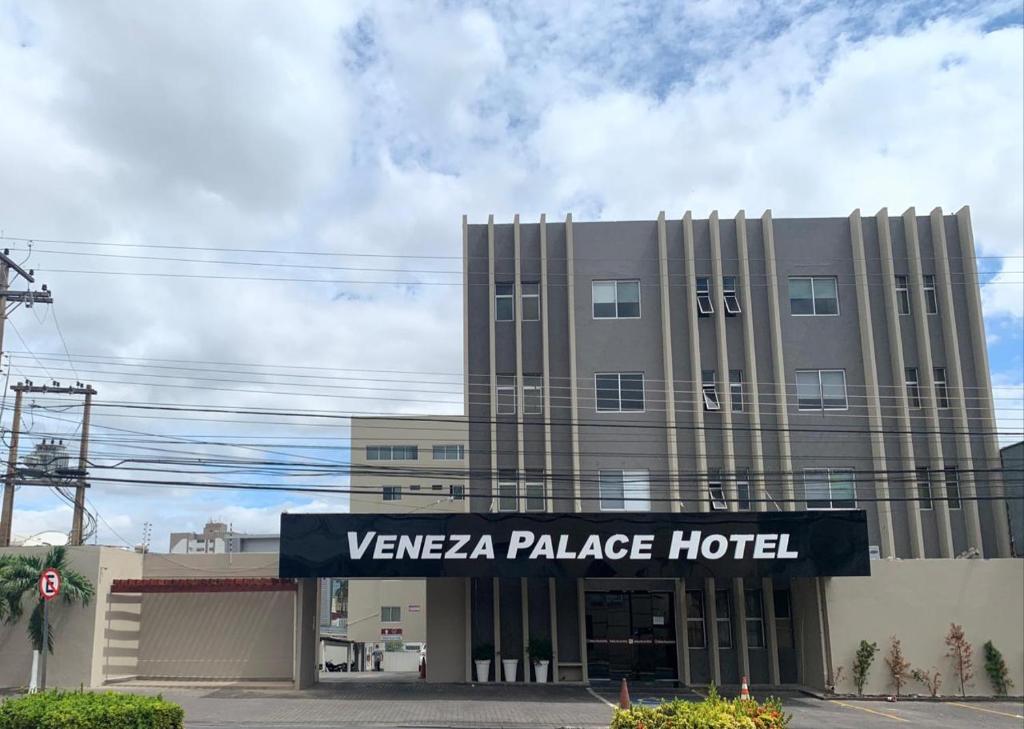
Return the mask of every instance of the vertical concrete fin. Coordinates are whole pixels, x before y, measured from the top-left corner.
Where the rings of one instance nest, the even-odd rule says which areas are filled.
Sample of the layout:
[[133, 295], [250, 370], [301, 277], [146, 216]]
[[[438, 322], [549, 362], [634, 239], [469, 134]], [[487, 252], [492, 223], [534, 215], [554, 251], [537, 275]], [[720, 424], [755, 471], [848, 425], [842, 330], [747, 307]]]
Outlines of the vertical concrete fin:
[[691, 387], [695, 467], [700, 483], [696, 484], [694, 498], [697, 499], [700, 511], [709, 511], [710, 502], [707, 490], [707, 481], [704, 475], [707, 471], [706, 442], [705, 438], [703, 400], [701, 385], [700, 343], [698, 329], [697, 313], [695, 293], [696, 281], [692, 216], [691, 211], [686, 211], [682, 220], [685, 275], [684, 297], [686, 302], [691, 378]]
[[517, 404], [516, 413], [516, 425], [517, 439], [516, 443], [517, 463], [516, 493], [517, 499], [517, 510], [525, 511], [525, 481], [524, 420], [525, 401], [524, 394], [523, 348], [522, 278], [521, 274], [522, 262], [520, 216], [516, 213], [513, 220], [514, 264], [514, 292], [516, 367], [515, 379]]
[[858, 208], [849, 217], [851, 240], [851, 252], [853, 260], [859, 331], [866, 390], [865, 395], [873, 469], [876, 475], [873, 481], [873, 492], [879, 499], [876, 504], [880, 541], [880, 551], [884, 558], [895, 558], [893, 525], [888, 480], [885, 476], [887, 467], [877, 370], [873, 328], [861, 215]]
[[661, 324], [666, 430], [666, 444], [669, 473], [669, 486], [667, 493], [671, 499], [671, 512], [680, 511], [682, 500], [679, 479], [679, 455], [677, 437], [675, 390], [671, 318], [670, 283], [668, 265], [668, 249], [665, 214], [662, 210], [657, 217], [657, 224], [659, 267], [659, 284], [661, 307]]
[[1003, 476], [997, 465], [1001, 463], [997, 432], [997, 422], [995, 414], [982, 309], [970, 208], [964, 205], [956, 214], [961, 254], [964, 270], [968, 314], [972, 325], [970, 329], [972, 339], [971, 348], [974, 354], [974, 366], [979, 395], [975, 407], [979, 408], [983, 419], [981, 423], [986, 461], [993, 470], [988, 475], [989, 496], [995, 497], [990, 500], [996, 539], [997, 557], [1011, 557], [1011, 547]]
[[580, 483], [581, 464], [579, 426], [579, 387], [577, 367], [575, 312], [575, 277], [572, 214], [568, 213], [566, 217], [567, 291], [568, 323], [569, 332], [570, 382], [572, 467], [573, 511], [578, 512], [582, 511], [582, 499]]
[[[977, 492], [969, 422], [962, 376], [958, 329], [956, 320], [944, 219], [941, 208], [935, 207], [930, 215], [938, 310], [942, 332], [948, 405], [952, 407], [956, 433], [955, 439], [959, 474], [959, 483], [965, 519], [967, 546], [975, 548], [980, 556], [984, 557], [984, 550]], [[938, 391], [933, 391], [938, 407]]]
[[492, 213], [488, 216], [487, 231], [488, 251], [489, 321], [489, 369], [490, 435], [491, 451], [490, 456], [491, 468], [489, 488], [490, 503], [488, 511], [495, 510], [496, 503], [498, 463], [497, 430], [496, 352], [495, 311], [495, 258], [494, 217]]
[[931, 340], [925, 305], [923, 277], [916, 212], [912, 206], [903, 215], [906, 242], [912, 305], [910, 318], [915, 334], [918, 360], [917, 364], [920, 400], [924, 410], [925, 426], [928, 432], [926, 441], [929, 453], [929, 477], [933, 498], [933, 508], [936, 519], [940, 557], [951, 559], [954, 555], [950, 510], [945, 486], [943, 450], [940, 433], [940, 424], [934, 396], [933, 366], [931, 351]]
[[548, 272], [548, 255], [546, 231], [546, 214], [541, 214], [539, 224], [541, 263], [541, 301], [543, 364], [543, 394], [545, 454], [545, 475], [544, 479], [547, 511], [551, 512], [555, 511], [553, 472], [551, 392], [550, 361], [549, 306], [550, 298]]
[[738, 509], [732, 417], [731, 388], [729, 386], [729, 361], [727, 347], [726, 322], [724, 309], [723, 274], [719, 220], [717, 211], [712, 211], [709, 220], [710, 246], [712, 269], [711, 290], [714, 302], [722, 309], [714, 317], [716, 349], [716, 382], [720, 383], [719, 394], [721, 409], [718, 414], [721, 424], [723, 452], [723, 488], [729, 510], [734, 511]]

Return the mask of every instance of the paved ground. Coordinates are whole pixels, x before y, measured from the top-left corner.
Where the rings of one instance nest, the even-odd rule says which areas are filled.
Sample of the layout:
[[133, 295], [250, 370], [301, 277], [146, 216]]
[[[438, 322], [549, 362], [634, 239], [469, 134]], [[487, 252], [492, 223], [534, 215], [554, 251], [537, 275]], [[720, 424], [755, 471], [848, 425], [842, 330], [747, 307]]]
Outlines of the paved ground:
[[[593, 690], [564, 686], [440, 685], [420, 683], [393, 684], [344, 681], [300, 692], [278, 687], [157, 688], [153, 686], [128, 688], [145, 693], [158, 693], [185, 706], [188, 729], [239, 729], [246, 726], [261, 729], [382, 729], [386, 727], [405, 729], [524, 729], [528, 727], [606, 729], [619, 692], [615, 687]], [[904, 701], [896, 704], [873, 701], [824, 701], [794, 692], [783, 696], [784, 709], [793, 716], [792, 729], [1024, 729], [1024, 706], [1019, 702], [964, 702], [942, 703]], [[695, 692], [668, 690], [649, 691], [633, 689], [634, 702], [653, 702], [662, 697], [700, 698]]]

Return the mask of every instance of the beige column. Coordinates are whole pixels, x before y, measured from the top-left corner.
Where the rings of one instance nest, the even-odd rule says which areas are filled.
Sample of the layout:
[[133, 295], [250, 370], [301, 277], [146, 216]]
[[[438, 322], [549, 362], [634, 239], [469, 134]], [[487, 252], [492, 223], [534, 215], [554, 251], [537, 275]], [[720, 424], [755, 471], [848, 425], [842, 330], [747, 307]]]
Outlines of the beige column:
[[717, 597], [715, 589], [715, 582], [713, 578], [704, 579], [705, 600], [707, 611], [705, 619], [708, 634], [709, 658], [709, 664], [711, 679], [716, 685], [721, 685], [721, 673], [717, 618]]
[[516, 346], [516, 371], [515, 375], [517, 403], [516, 412], [517, 434], [517, 472], [516, 477], [517, 511], [525, 511], [525, 464], [524, 441], [524, 412], [525, 408], [524, 387], [522, 328], [521, 236], [519, 215], [515, 214], [513, 224], [514, 254], [514, 299]]
[[961, 366], [958, 330], [956, 322], [944, 221], [941, 208], [935, 208], [930, 215], [937, 295], [944, 343], [946, 376], [949, 403], [953, 410], [956, 432], [955, 441], [956, 445], [962, 508], [964, 512], [968, 547], [975, 547], [980, 557], [984, 557], [984, 551], [977, 493], [974, 463]]
[[995, 415], [981, 302], [973, 232], [969, 207], [965, 206], [956, 213], [967, 296], [967, 308], [971, 323], [970, 332], [978, 390], [977, 403], [982, 419], [978, 428], [984, 431], [985, 462], [992, 471], [988, 473], [988, 487], [995, 531], [997, 550], [995, 557], [1011, 557], [1009, 527], [1003, 477], [998, 469], [1001, 462], [997, 433], [997, 421]]
[[679, 481], [679, 456], [677, 439], [676, 420], [675, 386], [672, 341], [670, 291], [669, 280], [665, 212], [660, 211], [657, 222], [659, 253], [659, 273], [661, 304], [661, 323], [664, 381], [664, 395], [666, 426], [666, 442], [670, 485], [666, 492], [671, 498], [671, 512], [679, 512], [682, 507], [682, 498]]
[[697, 312], [695, 295], [696, 283], [692, 214], [688, 210], [683, 217], [684, 258], [686, 281], [686, 309], [688, 320], [688, 334], [691, 376], [692, 411], [694, 427], [694, 461], [696, 476], [690, 486], [692, 497], [697, 500], [700, 511], [708, 511], [710, 507], [710, 497], [707, 487], [707, 465], [703, 399], [701, 384], [700, 342], [698, 333]]
[[722, 429], [723, 457], [723, 486], [729, 510], [736, 511], [738, 507], [737, 501], [736, 472], [732, 423], [731, 391], [728, 380], [729, 363], [728, 359], [726, 329], [722, 291], [722, 280], [723, 276], [720, 241], [719, 219], [717, 211], [712, 211], [709, 217], [710, 245], [712, 264], [712, 280], [710, 289], [719, 308], [719, 312], [714, 317], [716, 337], [716, 362], [717, 372], [716, 379], [721, 385], [719, 399], [722, 407], [719, 413]]
[[465, 678], [466, 682], [472, 682], [474, 677], [473, 673], [472, 652], [473, 648], [472, 643], [472, 578], [464, 578], [464, 617], [465, 639], [465, 654], [464, 658]]
[[761, 583], [763, 612], [765, 623], [764, 628], [769, 660], [769, 682], [774, 685], [780, 684], [780, 673], [778, 644], [774, 606], [774, 586], [772, 578], [762, 578]]
[[687, 612], [685, 596], [685, 580], [679, 579], [673, 582], [674, 596], [674, 615], [676, 623], [676, 646], [677, 672], [683, 685], [690, 685], [691, 677], [689, 659], [687, 623]]
[[498, 682], [502, 680], [501, 651], [501, 621], [500, 598], [500, 582], [498, 577], [492, 577], [492, 590], [493, 594], [492, 609], [494, 639], [495, 667], [494, 671], [495, 681]]
[[[916, 474], [915, 458], [909, 413], [909, 403], [904, 385], [905, 362], [903, 352], [901, 329], [898, 320], [898, 306], [895, 299], [895, 278], [889, 217], [886, 208], [882, 208], [876, 216], [881, 261], [883, 303], [886, 316], [887, 339], [889, 343], [890, 361], [894, 385], [890, 401], [895, 402], [901, 469], [906, 474]], [[916, 558], [925, 558], [920, 505], [919, 500], [906, 501], [910, 537], [911, 557]]]
[[903, 216], [910, 275], [909, 279], [912, 299], [912, 316], [917, 348], [920, 396], [928, 432], [926, 440], [928, 445], [930, 478], [937, 529], [940, 556], [944, 558], [954, 557], [949, 505], [945, 488], [944, 463], [939, 420], [934, 396], [933, 363], [931, 353], [930, 334], [925, 305], [919, 243], [915, 210], [911, 206]]
[[779, 280], [776, 264], [772, 218], [770, 210], [766, 210], [761, 219], [768, 290], [768, 302], [769, 324], [773, 366], [774, 402], [778, 432], [779, 461], [785, 510], [792, 510], [796, 508], [790, 433], [786, 376], [781, 331]]
[[492, 213], [488, 218], [487, 230], [488, 244], [489, 323], [489, 369], [490, 377], [489, 390], [490, 412], [490, 454], [491, 472], [489, 476], [489, 485], [490, 503], [488, 511], [496, 511], [497, 501], [497, 475], [498, 463], [497, 440], [497, 400], [496, 381], [497, 377], [495, 315], [495, 260], [494, 217]]
[[876, 502], [881, 551], [882, 558], [896, 558], [891, 505], [889, 493], [884, 437], [873, 330], [861, 215], [858, 208], [849, 216], [860, 341], [865, 381], [865, 390], [873, 468], [875, 472], [873, 491], [880, 499]]
[[522, 645], [522, 668], [523, 682], [528, 684], [531, 680], [530, 671], [530, 662], [531, 658], [528, 652], [528, 646], [530, 638], [529, 623], [529, 610], [528, 581], [526, 577], [520, 577], [521, 605]]
[[580, 653], [582, 677], [584, 683], [589, 682], [589, 674], [587, 652], [585, 612], [586, 606], [584, 579], [577, 579], [577, 594], [578, 626], [580, 646]]
[[[571, 416], [572, 470], [572, 483], [574, 499], [573, 512], [582, 512], [582, 499], [580, 482], [581, 464], [580, 453], [578, 392], [580, 387], [577, 370], [575, 315], [574, 255], [572, 217], [571, 213], [566, 216], [567, 288], [568, 321], [569, 333], [570, 375], [569, 387], [570, 391]], [[584, 620], [582, 614], [579, 619]]]
[[[554, 496], [552, 444], [550, 354], [548, 304], [549, 300], [548, 273], [548, 254], [546, 232], [546, 215], [542, 213], [540, 217], [541, 289], [542, 344], [543, 348], [543, 396], [545, 452], [545, 475], [544, 479], [547, 511], [563, 510], [562, 505], [554, 503]], [[555, 671], [553, 662], [552, 671]]]
[[551, 635], [552, 657], [550, 667], [550, 674], [549, 678], [552, 683], [559, 683], [559, 672], [558, 668], [559, 662], [558, 633], [556, 582], [554, 578], [548, 578], [549, 611]]

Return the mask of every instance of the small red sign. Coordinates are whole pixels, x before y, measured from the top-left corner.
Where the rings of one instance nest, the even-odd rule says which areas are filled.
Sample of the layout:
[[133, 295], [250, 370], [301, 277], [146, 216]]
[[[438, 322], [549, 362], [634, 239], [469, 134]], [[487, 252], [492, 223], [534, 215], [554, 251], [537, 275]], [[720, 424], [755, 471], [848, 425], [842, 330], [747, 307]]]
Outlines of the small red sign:
[[55, 568], [48, 568], [41, 573], [39, 580], [39, 594], [42, 599], [48, 601], [54, 599], [59, 595], [61, 586], [61, 575]]

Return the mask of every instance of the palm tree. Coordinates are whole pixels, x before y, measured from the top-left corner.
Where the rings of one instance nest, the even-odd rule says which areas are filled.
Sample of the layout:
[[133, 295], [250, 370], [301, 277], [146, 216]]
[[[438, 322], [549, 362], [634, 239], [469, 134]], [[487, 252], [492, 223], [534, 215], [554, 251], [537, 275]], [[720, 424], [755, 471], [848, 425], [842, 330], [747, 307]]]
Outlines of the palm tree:
[[[79, 604], [86, 607], [94, 595], [94, 587], [84, 575], [69, 568], [67, 564], [67, 549], [61, 545], [50, 549], [45, 557], [9, 554], [0, 556], [0, 621], [8, 624], [17, 622], [23, 614], [25, 595], [35, 595], [35, 605], [30, 616], [28, 627], [29, 638], [35, 650], [42, 651], [43, 641], [43, 601], [37, 594], [39, 576], [46, 568], [56, 568], [61, 574], [61, 591], [58, 599], [68, 605]], [[54, 653], [52, 621], [48, 627], [46, 642], [49, 652]]]

